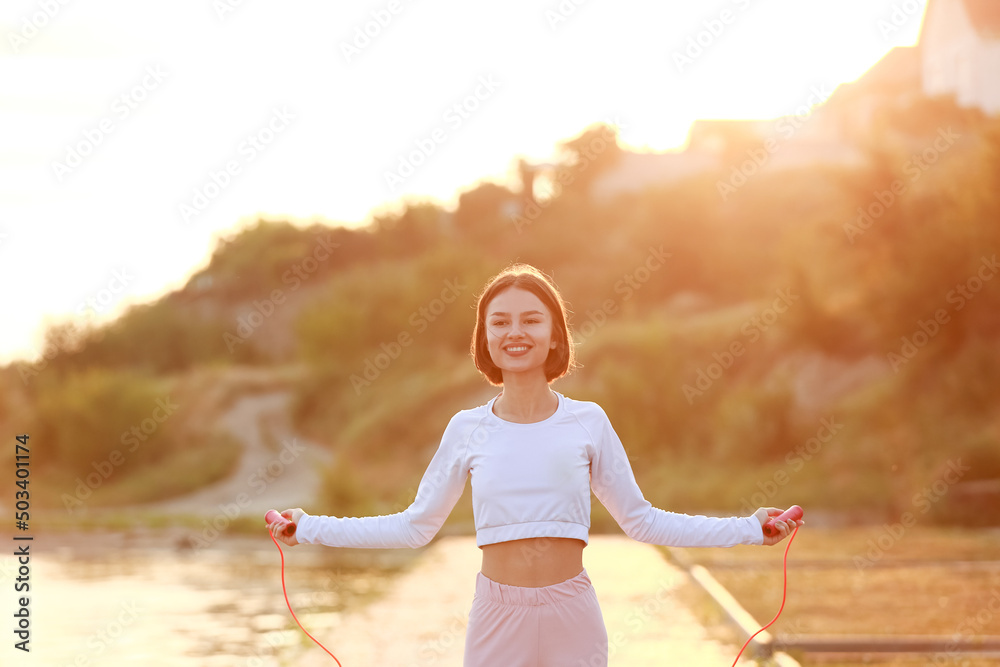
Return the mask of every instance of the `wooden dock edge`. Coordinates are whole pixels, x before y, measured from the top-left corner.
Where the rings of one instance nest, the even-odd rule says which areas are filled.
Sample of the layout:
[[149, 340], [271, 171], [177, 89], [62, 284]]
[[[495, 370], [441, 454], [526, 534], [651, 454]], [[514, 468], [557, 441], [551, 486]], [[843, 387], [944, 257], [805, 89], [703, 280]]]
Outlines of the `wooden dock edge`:
[[[739, 603], [711, 574], [707, 569], [700, 565], [687, 563], [681, 558], [675, 558], [676, 562], [683, 566], [691, 577], [715, 602], [738, 627], [745, 636], [749, 637], [759, 630], [763, 624], [754, 619]], [[758, 657], [770, 659], [776, 667], [801, 667], [800, 663], [788, 654], [774, 649], [774, 637], [766, 630], [754, 636], [749, 648]], [[675, 552], [671, 551], [671, 556], [676, 556]]]

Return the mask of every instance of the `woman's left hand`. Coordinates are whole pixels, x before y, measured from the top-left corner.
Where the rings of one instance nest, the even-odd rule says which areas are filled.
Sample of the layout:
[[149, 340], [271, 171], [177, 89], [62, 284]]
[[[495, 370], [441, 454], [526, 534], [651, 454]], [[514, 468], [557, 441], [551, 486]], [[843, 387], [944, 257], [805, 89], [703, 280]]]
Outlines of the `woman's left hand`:
[[[769, 546], [777, 544], [794, 531], [797, 526], [801, 525], [805, 522], [801, 519], [796, 521], [775, 521], [773, 525], [779, 531], [779, 535], [773, 536], [763, 535], [763, 545]], [[758, 519], [761, 525], [763, 533], [763, 527], [770, 517], [782, 514], [785, 510], [771, 507], [761, 507], [754, 512], [754, 516]]]
[[[276, 540], [280, 541], [289, 546], [294, 546], [300, 543], [295, 535], [286, 535], [282, 532], [285, 526], [277, 522], [269, 525], [269, 530]], [[304, 510], [300, 508], [286, 509], [280, 513], [282, 517], [297, 525], [304, 514]]]

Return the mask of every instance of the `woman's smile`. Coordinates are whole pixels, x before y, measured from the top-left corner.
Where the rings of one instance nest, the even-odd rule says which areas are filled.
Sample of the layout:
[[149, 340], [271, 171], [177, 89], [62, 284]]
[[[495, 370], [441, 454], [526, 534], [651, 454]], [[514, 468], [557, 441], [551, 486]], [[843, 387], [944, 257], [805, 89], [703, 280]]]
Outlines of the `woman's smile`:
[[504, 372], [521, 374], [536, 372], [544, 376], [544, 368], [550, 349], [554, 347], [552, 316], [548, 309], [535, 294], [521, 288], [508, 288], [495, 296], [488, 305], [486, 323], [489, 342], [489, 351], [494, 364]]

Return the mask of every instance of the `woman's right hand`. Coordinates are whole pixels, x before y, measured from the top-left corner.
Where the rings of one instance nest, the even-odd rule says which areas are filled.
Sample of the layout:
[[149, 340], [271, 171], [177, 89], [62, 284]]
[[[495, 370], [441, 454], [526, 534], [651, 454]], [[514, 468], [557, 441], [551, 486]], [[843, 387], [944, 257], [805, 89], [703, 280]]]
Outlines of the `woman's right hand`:
[[[289, 536], [282, 533], [283, 525], [277, 522], [269, 526], [270, 531], [274, 538], [289, 546], [294, 546], [300, 543], [296, 538], [295, 534]], [[305, 513], [301, 508], [285, 509], [279, 513], [284, 517], [297, 526], [299, 521]]]

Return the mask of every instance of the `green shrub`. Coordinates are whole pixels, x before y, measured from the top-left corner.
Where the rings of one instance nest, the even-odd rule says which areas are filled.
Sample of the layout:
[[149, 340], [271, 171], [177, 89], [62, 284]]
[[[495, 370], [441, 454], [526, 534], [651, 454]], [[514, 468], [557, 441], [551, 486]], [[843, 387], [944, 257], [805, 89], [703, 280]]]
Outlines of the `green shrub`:
[[72, 474], [87, 475], [117, 450], [131, 468], [157, 463], [173, 446], [177, 417], [169, 399], [169, 388], [167, 384], [149, 375], [124, 371], [94, 369], [62, 376], [52, 372], [41, 373], [36, 379], [33, 424], [33, 431], [41, 445], [36, 451], [34, 460], [41, 466], [57, 466]]

